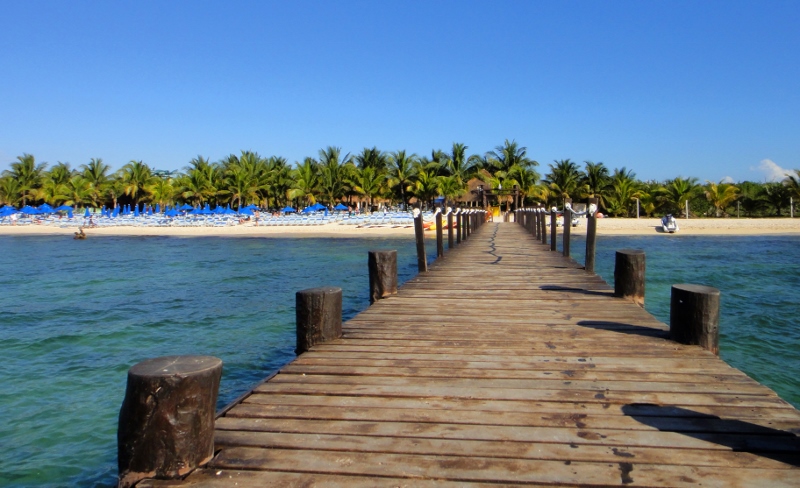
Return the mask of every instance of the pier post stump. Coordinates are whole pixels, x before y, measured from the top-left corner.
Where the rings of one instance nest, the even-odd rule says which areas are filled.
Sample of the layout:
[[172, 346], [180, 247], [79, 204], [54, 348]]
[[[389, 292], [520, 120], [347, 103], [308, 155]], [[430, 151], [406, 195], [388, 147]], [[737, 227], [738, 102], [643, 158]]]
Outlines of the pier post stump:
[[643, 250], [635, 249], [624, 249], [616, 252], [614, 276], [615, 296], [631, 300], [640, 306], [644, 308], [645, 294], [645, 271], [646, 267], [645, 254]]
[[453, 220], [454, 222], [452, 209], [448, 208], [447, 213], [448, 238], [448, 249], [452, 249], [454, 246], [454, 239]]
[[719, 319], [720, 291], [713, 287], [689, 284], [678, 284], [672, 286], [670, 308], [670, 335], [673, 340], [683, 344], [698, 345], [719, 356], [718, 338], [719, 334]]
[[563, 217], [562, 247], [562, 252], [565, 257], [569, 257], [570, 255], [571, 222], [572, 216], [571, 207], [572, 199], [568, 198], [565, 198]]
[[368, 261], [370, 296], [370, 304], [386, 297], [397, 294], [397, 250], [377, 250], [368, 252]]
[[437, 257], [442, 257], [444, 254], [443, 234], [442, 223], [443, 221], [441, 212], [437, 210], [435, 219], [436, 233]]
[[194, 469], [207, 463], [214, 456], [214, 421], [223, 361], [212, 356], [167, 356], [142, 361], [128, 370], [126, 393], [119, 413], [118, 436], [118, 447], [119, 487], [128, 488], [145, 478], [164, 479], [176, 479], [184, 476]]
[[424, 235], [423, 218], [420, 209], [414, 209], [414, 224], [415, 232], [418, 267], [419, 272], [427, 272], [427, 260], [424, 243]]
[[308, 350], [316, 344], [327, 342], [342, 337], [342, 289], [338, 287], [319, 287], [296, 292], [296, 323], [297, 341], [296, 354], [300, 355]]
[[596, 243], [596, 238], [597, 220], [595, 215], [597, 208], [598, 198], [589, 198], [589, 210], [587, 213], [587, 226], [586, 243], [585, 266], [585, 271], [592, 273], [594, 273], [595, 267]]
[[557, 208], [552, 206], [550, 214], [550, 224], [551, 228], [550, 235], [550, 251], [557, 251]]
[[465, 219], [465, 232], [464, 237], [465, 241], [469, 237], [471, 233], [471, 229], [472, 211], [470, 210], [466, 212]]

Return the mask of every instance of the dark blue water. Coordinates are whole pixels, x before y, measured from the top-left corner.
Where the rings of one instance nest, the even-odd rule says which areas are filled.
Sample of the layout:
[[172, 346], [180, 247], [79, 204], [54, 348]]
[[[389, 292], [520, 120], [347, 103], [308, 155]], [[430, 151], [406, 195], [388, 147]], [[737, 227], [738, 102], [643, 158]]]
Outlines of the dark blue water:
[[[0, 445], [5, 446], [0, 461], [0, 486], [112, 486], [116, 475], [116, 420], [124, 392], [127, 369], [143, 359], [172, 354], [209, 354], [225, 361], [219, 406], [229, 402], [294, 357], [294, 293], [301, 289], [326, 285], [342, 287], [345, 319], [368, 306], [367, 250], [397, 248], [400, 282], [417, 274], [413, 238], [375, 239], [310, 239], [95, 237], [82, 242], [63, 237], [0, 236], [0, 344], [5, 358], [0, 373]], [[647, 252], [647, 309], [664, 321], [669, 321], [669, 287], [674, 283], [699, 283], [722, 290], [721, 355], [726, 360], [772, 388], [795, 405], [800, 407], [800, 328], [796, 317], [800, 264], [800, 237], [704, 237], [658, 235], [650, 237], [599, 237], [597, 271], [611, 283], [615, 249], [640, 248]], [[572, 247], [579, 262], [583, 243], [577, 237]]]

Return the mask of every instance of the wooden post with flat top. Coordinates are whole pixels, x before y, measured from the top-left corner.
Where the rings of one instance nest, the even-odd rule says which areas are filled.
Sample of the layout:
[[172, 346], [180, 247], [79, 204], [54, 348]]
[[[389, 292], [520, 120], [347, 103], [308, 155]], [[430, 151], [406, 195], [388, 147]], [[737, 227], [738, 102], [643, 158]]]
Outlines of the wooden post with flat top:
[[556, 207], [552, 207], [550, 214], [550, 251], [557, 251], [557, 212]]
[[452, 209], [448, 207], [447, 212], [447, 216], [448, 238], [448, 249], [452, 249], [454, 246], [454, 237], [453, 222], [454, 222]]
[[370, 296], [370, 304], [382, 299], [397, 294], [398, 281], [397, 280], [397, 250], [368, 251], [368, 261]]
[[645, 273], [646, 265], [645, 254], [643, 250], [635, 249], [623, 249], [616, 252], [614, 275], [615, 296], [631, 300], [640, 306], [644, 308], [645, 294]]
[[342, 334], [342, 289], [337, 287], [319, 287], [296, 292], [296, 317], [297, 339], [296, 354], [300, 355], [308, 350], [316, 344], [324, 343], [340, 338]]
[[223, 361], [213, 356], [167, 356], [147, 360], [134, 365], [128, 372], [125, 397], [119, 413], [118, 434], [118, 466], [119, 470], [118, 487], [127, 488], [146, 478], [152, 478], [165, 480], [182, 478], [196, 468], [208, 463], [214, 455], [214, 421]]
[[670, 314], [670, 337], [681, 344], [698, 345], [718, 356], [719, 352], [719, 321], [720, 291], [716, 288], [700, 285], [684, 284], [672, 285], [671, 293]]

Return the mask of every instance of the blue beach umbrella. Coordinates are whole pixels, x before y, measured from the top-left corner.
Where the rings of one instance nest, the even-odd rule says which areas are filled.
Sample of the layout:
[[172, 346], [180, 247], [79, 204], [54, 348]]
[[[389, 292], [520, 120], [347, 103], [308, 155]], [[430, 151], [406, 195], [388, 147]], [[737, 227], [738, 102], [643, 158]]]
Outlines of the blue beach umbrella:
[[134, 217], [138, 217], [140, 214], [139, 210], [139, 206], [137, 204], [134, 208], [134, 213], [133, 211]]
[[325, 209], [327, 208], [325, 206], [317, 202], [310, 208], [312, 208], [316, 211], [326, 210]]
[[1, 218], [7, 217], [15, 213], [17, 213], [16, 209], [12, 208], [4, 207], [0, 210], [0, 218]]
[[238, 213], [242, 215], [246, 215], [250, 216], [254, 215], [252, 211], [253, 210], [251, 210], [247, 208], [241, 208]]
[[292, 213], [297, 211], [293, 208], [288, 206], [282, 209], [283, 214], [284, 213]]
[[43, 213], [52, 213], [56, 211], [49, 204], [45, 203], [41, 205], [37, 208]]
[[178, 216], [179, 212], [175, 209], [170, 209], [172, 210], [168, 210], [165, 212], [165, 216], [172, 217]]
[[69, 212], [74, 210], [73, 207], [65, 205], [61, 205], [61, 206], [55, 208], [54, 211], [59, 212], [63, 211], [64, 212]]
[[18, 211], [24, 214], [29, 215], [39, 214], [41, 213], [39, 210], [28, 205], [27, 205], [23, 207]]
[[340, 203], [334, 207], [334, 210], [343, 211], [349, 210], [350, 209], [346, 206]]
[[155, 209], [155, 213], [157, 214], [161, 213], [160, 203], [157, 203]]
[[87, 218], [91, 216], [91, 214], [89, 209], [88, 206], [85, 210], [84, 217]]
[[178, 208], [181, 210], [192, 210], [195, 208], [188, 204], [185, 204]]

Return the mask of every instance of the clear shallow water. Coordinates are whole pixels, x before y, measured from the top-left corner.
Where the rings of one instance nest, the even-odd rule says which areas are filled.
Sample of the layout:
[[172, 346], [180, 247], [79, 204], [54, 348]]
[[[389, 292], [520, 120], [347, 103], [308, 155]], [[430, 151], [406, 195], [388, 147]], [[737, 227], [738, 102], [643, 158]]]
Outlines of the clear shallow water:
[[[342, 286], [345, 319], [368, 306], [367, 250], [397, 248], [400, 282], [417, 274], [413, 239], [294, 239], [97, 237], [81, 242], [62, 237], [0, 237], [0, 346], [5, 358], [0, 373], [0, 444], [6, 447], [0, 461], [0, 486], [112, 486], [116, 475], [116, 423], [128, 368], [143, 359], [172, 354], [208, 354], [222, 358], [225, 363], [219, 405], [223, 406], [294, 357], [294, 292], [306, 288], [325, 285]], [[800, 237], [705, 237], [659, 236], [598, 238], [597, 271], [611, 283], [615, 249], [640, 248], [647, 252], [647, 309], [666, 323], [669, 317], [669, 289], [672, 283], [699, 283], [722, 289], [721, 357], [772, 388], [795, 405], [800, 407], [800, 330], [798, 326], [796, 290], [800, 284]], [[573, 256], [582, 263], [583, 240], [574, 235]]]
[[116, 423], [125, 388], [127, 370], [141, 360], [165, 355], [197, 354], [218, 356], [224, 363], [219, 405], [224, 406], [294, 357], [295, 337], [294, 292], [307, 288], [329, 285], [343, 288], [343, 314], [346, 320], [368, 306], [367, 251], [375, 249], [398, 249], [398, 278], [402, 282], [417, 274], [414, 239], [297, 239], [96, 237], [81, 242], [63, 237], [1, 237], [0, 242], [0, 348], [4, 356], [0, 376], [0, 442], [5, 448], [0, 460], [0, 486], [113, 486], [116, 478]]

